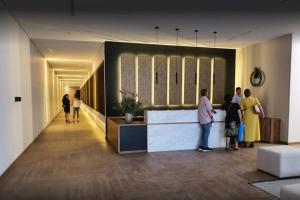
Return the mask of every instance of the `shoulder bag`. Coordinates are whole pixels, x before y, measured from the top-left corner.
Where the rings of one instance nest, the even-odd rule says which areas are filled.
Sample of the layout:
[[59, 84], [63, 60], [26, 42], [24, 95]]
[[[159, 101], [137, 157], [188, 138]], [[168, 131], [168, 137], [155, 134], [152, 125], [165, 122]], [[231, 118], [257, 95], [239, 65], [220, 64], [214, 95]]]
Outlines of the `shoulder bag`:
[[[259, 106], [255, 103], [253, 106], [253, 112], [256, 114], [260, 114], [261, 112]], [[257, 98], [255, 97], [254, 97], [255, 99]]]

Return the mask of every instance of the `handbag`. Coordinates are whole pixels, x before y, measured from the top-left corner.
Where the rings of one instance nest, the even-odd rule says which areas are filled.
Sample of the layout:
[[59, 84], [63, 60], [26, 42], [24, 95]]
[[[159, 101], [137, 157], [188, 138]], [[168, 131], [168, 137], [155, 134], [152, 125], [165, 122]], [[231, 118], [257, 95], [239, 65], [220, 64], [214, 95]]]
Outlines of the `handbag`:
[[[256, 104], [254, 105], [253, 106], [253, 112], [256, 114], [260, 114], [261, 112], [261, 111], [258, 105]], [[257, 98], [255, 97], [254, 97], [255, 99]]]
[[253, 110], [255, 114], [260, 114], [261, 111], [260, 110], [259, 106], [255, 104], [254, 106], [253, 104]]
[[240, 124], [239, 128], [238, 129], [238, 142], [240, 143], [244, 141], [244, 133], [245, 125], [244, 124]]

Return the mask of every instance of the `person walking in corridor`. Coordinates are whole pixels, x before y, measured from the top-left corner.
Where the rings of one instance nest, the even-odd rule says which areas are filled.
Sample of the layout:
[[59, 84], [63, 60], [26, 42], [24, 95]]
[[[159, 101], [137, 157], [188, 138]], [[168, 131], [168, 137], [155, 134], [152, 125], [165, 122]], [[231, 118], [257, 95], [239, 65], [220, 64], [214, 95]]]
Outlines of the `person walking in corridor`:
[[69, 95], [67, 94], [66, 93], [63, 97], [62, 102], [65, 114], [65, 122], [68, 123], [72, 123], [67, 119], [69, 118], [70, 110], [70, 104]]
[[[259, 113], [262, 118], [264, 118], [264, 112], [260, 102], [259, 101], [256, 97], [252, 96], [251, 97], [251, 93], [250, 89], [246, 89], [244, 92], [245, 97], [241, 102], [241, 108], [243, 112], [243, 119], [245, 126], [245, 131], [244, 135], [245, 135], [244, 139], [247, 147], [254, 147], [254, 142], [256, 141], [260, 141], [260, 132], [259, 115]], [[258, 112], [256, 108], [260, 110]]]
[[201, 92], [201, 97], [199, 101], [198, 110], [198, 116], [202, 131], [201, 139], [200, 144], [198, 150], [207, 151], [211, 151], [212, 149], [208, 147], [208, 140], [210, 132], [211, 127], [213, 122], [214, 122], [213, 113], [216, 113], [213, 109], [211, 104], [208, 98], [207, 97], [207, 91], [206, 89], [202, 89]]
[[75, 115], [77, 115], [77, 123], [79, 123], [79, 115], [80, 105], [81, 101], [80, 103], [80, 98], [78, 94], [77, 93], [74, 95], [73, 106], [73, 123], [75, 123]]

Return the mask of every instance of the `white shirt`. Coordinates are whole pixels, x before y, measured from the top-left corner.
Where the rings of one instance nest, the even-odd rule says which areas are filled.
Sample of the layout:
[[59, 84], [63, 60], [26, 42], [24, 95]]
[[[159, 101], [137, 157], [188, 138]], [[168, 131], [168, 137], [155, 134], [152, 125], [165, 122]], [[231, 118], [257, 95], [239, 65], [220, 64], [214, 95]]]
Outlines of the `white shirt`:
[[77, 108], [81, 107], [80, 106], [81, 101], [75, 98], [73, 102], [73, 107]]
[[235, 95], [234, 97], [233, 95], [232, 102], [235, 103], [236, 103], [240, 105], [241, 101], [243, 98], [243, 96], [242, 95], [238, 96], [240, 95]]

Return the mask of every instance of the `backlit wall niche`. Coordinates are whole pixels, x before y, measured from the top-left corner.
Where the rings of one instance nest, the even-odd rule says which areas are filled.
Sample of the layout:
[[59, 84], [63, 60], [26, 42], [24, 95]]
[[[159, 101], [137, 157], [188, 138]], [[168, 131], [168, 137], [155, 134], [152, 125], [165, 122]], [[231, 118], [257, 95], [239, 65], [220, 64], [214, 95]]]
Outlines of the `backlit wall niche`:
[[208, 91], [208, 95], [214, 104], [220, 104], [223, 102], [223, 98], [225, 91], [226, 63], [224, 58], [214, 58], [187, 56], [183, 57], [179, 56], [174, 56], [156, 55], [152, 56], [148, 55], [137, 55], [126, 53], [120, 55], [119, 60], [119, 78], [120, 84], [119, 86], [122, 90], [136, 92], [138, 95], [138, 100], [142, 102], [144, 106], [161, 106], [184, 105], [197, 105], [201, 89], [206, 88]]
[[169, 59], [169, 75], [168, 73], [169, 79], [169, 105], [181, 105], [182, 103], [182, 57], [178, 56], [170, 56]]

